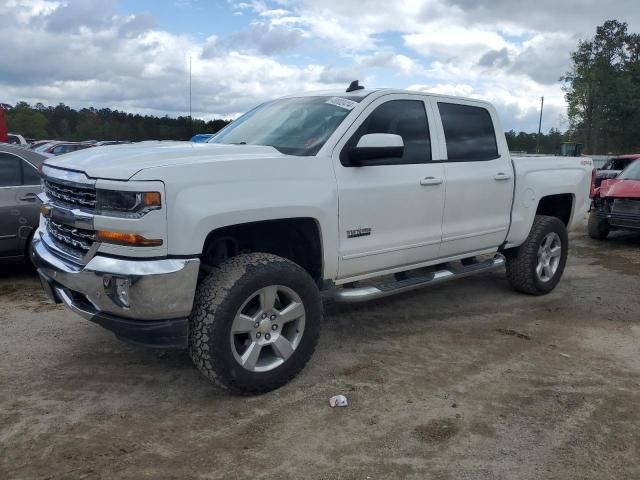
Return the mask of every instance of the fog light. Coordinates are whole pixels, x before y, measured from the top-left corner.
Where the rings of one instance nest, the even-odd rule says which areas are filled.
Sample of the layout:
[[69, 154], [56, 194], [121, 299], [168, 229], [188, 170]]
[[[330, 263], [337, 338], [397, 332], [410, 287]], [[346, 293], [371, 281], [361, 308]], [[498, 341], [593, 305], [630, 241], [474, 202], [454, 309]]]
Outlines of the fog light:
[[115, 287], [117, 299], [118, 299], [122, 306], [126, 307], [130, 307], [129, 284], [128, 279], [124, 278], [115, 278]]

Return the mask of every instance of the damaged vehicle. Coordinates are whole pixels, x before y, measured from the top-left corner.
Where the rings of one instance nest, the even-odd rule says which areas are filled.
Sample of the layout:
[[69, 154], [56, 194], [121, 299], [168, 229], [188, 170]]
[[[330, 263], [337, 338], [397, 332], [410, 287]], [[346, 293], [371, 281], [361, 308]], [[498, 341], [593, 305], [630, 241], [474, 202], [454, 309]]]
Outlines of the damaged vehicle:
[[595, 170], [593, 181], [593, 189], [598, 188], [604, 180], [614, 178], [632, 163], [640, 158], [640, 154], [626, 154], [624, 155], [619, 155], [611, 158], [599, 169]]
[[285, 385], [303, 369], [318, 344], [323, 314], [322, 292], [340, 302], [361, 302], [501, 268], [515, 290], [537, 296], [551, 292], [561, 279], [568, 253], [568, 232], [588, 210], [592, 160], [584, 157], [511, 157], [497, 112], [490, 102], [402, 90], [366, 90], [355, 81], [345, 90], [296, 94], [265, 103], [238, 118], [205, 143], [181, 142], [153, 142], [89, 149], [46, 160], [43, 169], [42, 221], [33, 241], [34, 261], [49, 297], [128, 341], [150, 346], [188, 349], [194, 363], [207, 378], [236, 393], [259, 394]]
[[598, 239], [606, 239], [612, 230], [631, 230], [640, 231], [640, 160], [636, 160], [624, 170], [615, 178], [603, 180], [599, 187], [595, 188], [589, 215], [588, 232], [591, 238]]

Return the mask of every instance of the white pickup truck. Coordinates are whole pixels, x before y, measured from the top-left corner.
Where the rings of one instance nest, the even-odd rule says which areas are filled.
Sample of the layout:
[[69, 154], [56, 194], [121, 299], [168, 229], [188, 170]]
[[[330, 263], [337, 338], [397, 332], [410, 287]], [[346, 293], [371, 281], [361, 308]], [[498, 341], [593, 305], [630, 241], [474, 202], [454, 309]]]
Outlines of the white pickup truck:
[[316, 92], [290, 96], [260, 105], [226, 127], [205, 144], [178, 142], [146, 142], [137, 145], [93, 148], [45, 161], [43, 168], [42, 219], [33, 240], [33, 258], [49, 297], [129, 341], [160, 347], [188, 348], [195, 365], [210, 379], [232, 391], [247, 394], [263, 393], [285, 384], [301, 371], [317, 345], [323, 313], [321, 291], [341, 302], [363, 301], [505, 266], [508, 278], [515, 290], [536, 295], [550, 292], [560, 280], [568, 254], [568, 230], [587, 213], [592, 165], [591, 159], [558, 157], [511, 158], [500, 122], [492, 105], [482, 101], [406, 91], [364, 89], [355, 82], [345, 91]]

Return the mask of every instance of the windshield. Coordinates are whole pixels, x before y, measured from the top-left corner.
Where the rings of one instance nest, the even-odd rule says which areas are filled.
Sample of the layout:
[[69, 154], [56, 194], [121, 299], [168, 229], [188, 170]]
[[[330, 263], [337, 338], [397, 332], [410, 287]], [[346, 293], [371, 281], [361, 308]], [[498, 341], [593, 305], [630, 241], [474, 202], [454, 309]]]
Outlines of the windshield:
[[39, 152], [43, 152], [53, 145], [53, 143], [49, 142], [47, 143], [46, 143], [37, 147], [34, 151]]
[[626, 180], [636, 180], [640, 181], [640, 160], [633, 163], [616, 178]]
[[272, 146], [281, 152], [287, 154], [305, 156], [315, 155], [343, 120], [362, 98], [358, 97], [336, 97], [320, 96], [318, 97], [303, 97], [282, 99], [260, 105], [237, 119], [212, 138], [208, 143], [260, 145]]

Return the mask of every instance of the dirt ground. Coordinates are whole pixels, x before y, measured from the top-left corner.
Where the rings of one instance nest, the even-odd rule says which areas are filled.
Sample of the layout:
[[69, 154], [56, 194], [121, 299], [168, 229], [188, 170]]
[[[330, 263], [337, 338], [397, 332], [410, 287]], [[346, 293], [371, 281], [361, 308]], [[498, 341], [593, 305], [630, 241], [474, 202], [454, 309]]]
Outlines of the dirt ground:
[[[124, 344], [103, 329], [45, 301], [34, 273], [23, 267], [0, 267], [0, 479], [126, 478], [277, 479], [635, 479], [640, 478], [640, 235], [617, 233], [606, 243], [590, 240], [582, 230], [572, 235], [569, 263], [559, 287], [547, 297], [529, 297], [511, 291], [501, 271], [359, 306], [326, 305], [326, 320], [317, 353], [295, 382], [271, 394], [250, 398], [232, 397], [209, 384], [193, 367], [185, 354], [141, 349]], [[329, 408], [329, 396], [343, 392], [351, 404], [346, 408]]]

